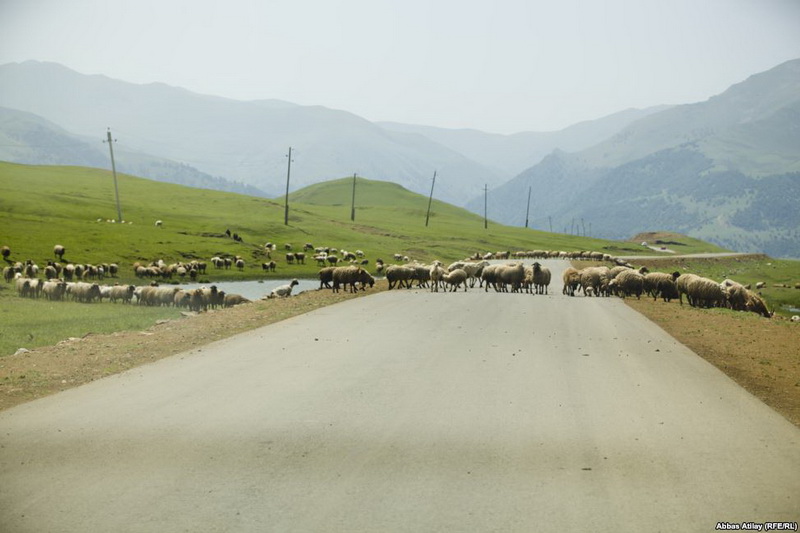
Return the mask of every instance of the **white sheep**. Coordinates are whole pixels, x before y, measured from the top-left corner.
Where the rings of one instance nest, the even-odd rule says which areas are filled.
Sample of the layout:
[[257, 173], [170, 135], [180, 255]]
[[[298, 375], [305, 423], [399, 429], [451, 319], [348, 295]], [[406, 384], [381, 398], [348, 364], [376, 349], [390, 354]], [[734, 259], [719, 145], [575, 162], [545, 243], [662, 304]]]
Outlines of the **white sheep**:
[[163, 226], [163, 221], [161, 220], [156, 220], [155, 223], [155, 227], [162, 228]]
[[431, 283], [431, 292], [438, 292], [440, 283], [441, 283], [446, 272], [442, 265], [441, 261], [435, 260], [430, 268], [429, 275]]
[[297, 279], [293, 279], [289, 284], [282, 285], [272, 290], [268, 298], [272, 299], [273, 298], [279, 297], [283, 298], [291, 296], [292, 288], [300, 283]]

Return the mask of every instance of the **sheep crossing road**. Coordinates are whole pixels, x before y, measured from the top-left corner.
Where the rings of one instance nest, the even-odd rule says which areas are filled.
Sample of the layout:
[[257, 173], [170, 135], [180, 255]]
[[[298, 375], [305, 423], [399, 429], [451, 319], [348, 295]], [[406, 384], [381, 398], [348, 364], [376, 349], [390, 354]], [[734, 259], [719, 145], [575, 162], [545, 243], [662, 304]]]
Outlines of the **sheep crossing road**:
[[800, 516], [800, 431], [616, 298], [569, 298], [560, 294], [562, 261], [545, 261], [554, 274], [549, 296], [472, 291], [442, 294], [421, 290], [391, 291], [351, 300], [0, 413], [0, 531], [87, 531], [713, 531], [717, 522], [797, 521]]

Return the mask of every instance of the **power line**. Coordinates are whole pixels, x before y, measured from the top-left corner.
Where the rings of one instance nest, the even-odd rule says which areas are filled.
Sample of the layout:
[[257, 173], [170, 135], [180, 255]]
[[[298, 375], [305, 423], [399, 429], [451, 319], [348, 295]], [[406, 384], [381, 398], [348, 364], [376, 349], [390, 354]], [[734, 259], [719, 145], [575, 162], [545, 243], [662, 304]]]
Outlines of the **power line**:
[[118, 212], [118, 221], [121, 223], [123, 220], [120, 204], [118, 187], [113, 148], [113, 143], [117, 141], [112, 139], [112, 137], [109, 126], [107, 133], [107, 141], [103, 141], [108, 143], [110, 152], [115, 192], [117, 210]]

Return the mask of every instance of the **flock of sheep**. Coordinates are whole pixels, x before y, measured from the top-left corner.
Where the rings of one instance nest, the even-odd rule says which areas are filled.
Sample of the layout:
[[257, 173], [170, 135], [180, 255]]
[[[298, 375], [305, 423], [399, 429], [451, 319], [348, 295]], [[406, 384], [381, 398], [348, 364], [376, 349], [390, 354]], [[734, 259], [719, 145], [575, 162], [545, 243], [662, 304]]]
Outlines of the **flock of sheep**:
[[[563, 273], [563, 295], [574, 296], [577, 291], [588, 297], [599, 296], [640, 297], [644, 294], [667, 301], [677, 298], [683, 305], [683, 296], [692, 307], [721, 307], [754, 312], [766, 317], [772, 316], [763, 298], [756, 292], [728, 278], [721, 283], [693, 274], [648, 272], [646, 268], [636, 270], [629, 264], [607, 254], [587, 251], [575, 252], [534, 250], [526, 252], [497, 252], [475, 255], [446, 267], [439, 261], [424, 265], [400, 254], [393, 256], [401, 264], [386, 264], [380, 259], [376, 260], [376, 271], [386, 277], [389, 290], [406, 287], [429, 288], [432, 292], [466, 290], [477, 285], [487, 291], [491, 288], [498, 292], [547, 294], [552, 272], [537, 259], [587, 260], [609, 262], [615, 266], [591, 266], [580, 270], [569, 266]], [[154, 306], [170, 305], [196, 311], [233, 306], [250, 301], [238, 294], [226, 294], [214, 287], [187, 290], [172, 286], [165, 287], [126, 285], [101, 285], [94, 281], [116, 276], [120, 268], [115, 264], [85, 265], [69, 263], [62, 265], [65, 248], [57, 244], [53, 250], [56, 261], [48, 261], [43, 271], [44, 279], [39, 279], [40, 267], [31, 261], [11, 263], [8, 259], [11, 250], [4, 246], [1, 250], [3, 258], [10, 264], [2, 270], [6, 282], [15, 281], [18, 296], [59, 301], [69, 299], [79, 302], [109, 301]], [[375, 279], [364, 267], [368, 262], [360, 250], [353, 252], [313, 246], [306, 242], [303, 252], [291, 252], [291, 244], [285, 244], [287, 264], [304, 263], [308, 251], [313, 251], [313, 257], [322, 268], [319, 272], [320, 287], [355, 292], [374, 285]], [[168, 264], [159, 260], [146, 265], [135, 263], [132, 268], [138, 278], [171, 278], [175, 275], [193, 280], [206, 272], [206, 263], [202, 261]], [[235, 267], [244, 269], [244, 259], [237, 257], [213, 257], [210, 262], [218, 269]], [[289, 284], [276, 288], [266, 298], [289, 297], [298, 281], [293, 279]], [[265, 270], [275, 270], [275, 261], [261, 264]], [[277, 247], [268, 242], [265, 247], [269, 256]], [[538, 260], [527, 266], [522, 260], [530, 258]], [[509, 262], [492, 264], [488, 260], [505, 260]], [[349, 266], [337, 266], [341, 261], [349, 261]]]
[[[660, 298], [667, 302], [677, 298], [683, 304], [684, 295], [689, 305], [703, 308], [720, 307], [753, 312], [768, 318], [773, 315], [763, 298], [749, 287], [729, 279], [719, 282], [693, 274], [650, 272], [645, 268], [635, 269], [629, 263], [599, 252], [567, 252], [534, 251], [530, 252], [477, 254], [468, 260], [456, 262], [445, 268], [439, 260], [428, 265], [419, 263], [386, 265], [378, 259], [377, 267], [386, 277], [389, 289], [418, 287], [437, 292], [441, 289], [455, 291], [462, 287], [465, 291], [477, 285], [487, 291], [491, 288], [499, 292], [525, 292], [535, 294], [547, 294], [551, 279], [551, 272], [537, 261], [528, 266], [518, 259], [531, 258], [541, 259], [550, 258], [608, 261], [615, 266], [592, 266], [581, 269], [570, 267], [564, 270], [562, 277], [563, 284], [562, 293], [574, 297], [576, 292], [588, 297], [613, 296], [626, 297], [648, 295], [655, 299]], [[332, 269], [322, 269], [320, 273], [321, 287], [328, 285]], [[490, 264], [488, 259], [512, 259], [516, 261], [498, 264]]]
[[[146, 286], [124, 285], [107, 285], [96, 282], [108, 277], [116, 277], [119, 269], [116, 264], [87, 265], [70, 263], [62, 265], [65, 248], [61, 245], [56, 245], [53, 252], [58, 261], [48, 261], [43, 271], [44, 279], [38, 278], [41, 270], [34, 261], [15, 262], [3, 268], [3, 277], [6, 282], [14, 282], [17, 294], [21, 297], [36, 299], [41, 298], [51, 301], [70, 301], [88, 303], [105, 301], [127, 303], [135, 302], [140, 305], [153, 306], [171, 306], [187, 308], [193, 312], [223, 307], [230, 307], [250, 301], [240, 295], [217, 290], [216, 286], [189, 289], [173, 286], [159, 286], [155, 283]], [[171, 277], [174, 273], [182, 277], [191, 272], [203, 272], [205, 266], [202, 262], [182, 263], [167, 265], [159, 261], [146, 266], [134, 264], [134, 273], [139, 277]], [[5, 245], [2, 249], [2, 257], [8, 261], [10, 250]]]

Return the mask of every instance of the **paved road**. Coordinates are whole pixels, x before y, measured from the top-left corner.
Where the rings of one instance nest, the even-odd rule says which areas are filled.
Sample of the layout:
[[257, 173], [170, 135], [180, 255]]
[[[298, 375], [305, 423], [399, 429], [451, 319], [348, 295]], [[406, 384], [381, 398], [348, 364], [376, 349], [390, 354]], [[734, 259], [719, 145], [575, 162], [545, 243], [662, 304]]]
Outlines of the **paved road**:
[[[800, 431], [617, 299], [564, 298], [555, 282], [555, 294], [544, 296], [486, 293], [480, 290], [448, 294], [401, 290], [349, 301], [0, 413], [0, 532], [343, 531], [713, 531], [718, 522], [800, 520]], [[556, 271], [565, 263], [547, 262]]]

